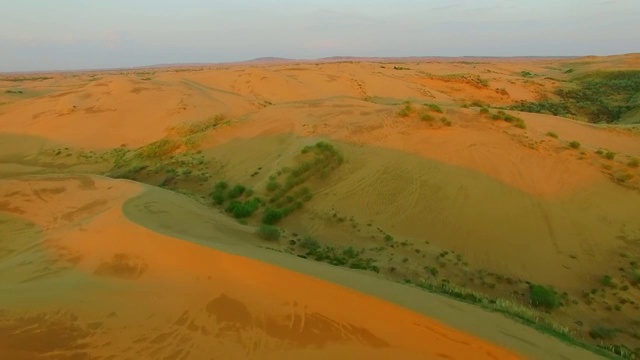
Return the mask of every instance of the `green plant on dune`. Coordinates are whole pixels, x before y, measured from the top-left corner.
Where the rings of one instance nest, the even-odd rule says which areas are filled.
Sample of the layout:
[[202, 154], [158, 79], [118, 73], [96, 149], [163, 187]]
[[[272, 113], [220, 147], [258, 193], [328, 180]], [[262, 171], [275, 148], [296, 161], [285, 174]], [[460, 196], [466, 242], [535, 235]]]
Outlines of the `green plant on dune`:
[[638, 168], [640, 165], [640, 159], [636, 157], [633, 157], [628, 161], [627, 166], [633, 168]]
[[269, 241], [278, 241], [280, 238], [281, 234], [281, 230], [277, 227], [265, 224], [263, 224], [258, 228], [256, 233], [262, 238]]
[[568, 144], [570, 148], [576, 149], [580, 148], [581, 144], [580, 142], [576, 141], [570, 141], [572, 142], [568, 142], [570, 143]]
[[560, 296], [553, 288], [547, 287], [541, 285], [531, 284], [529, 289], [530, 293], [530, 302], [533, 306], [543, 308], [549, 310], [553, 310], [560, 306]]
[[619, 330], [611, 328], [609, 328], [601, 326], [597, 326], [589, 331], [589, 336], [594, 339], [599, 340], [610, 340], [614, 338], [619, 332]]
[[238, 219], [250, 217], [252, 215], [257, 211], [261, 204], [261, 200], [258, 198], [253, 198], [249, 200], [243, 201], [234, 200], [229, 203], [225, 209], [226, 213], [231, 213], [233, 217]]
[[433, 115], [426, 113], [424, 115], [423, 113], [420, 117], [421, 120], [426, 122], [430, 122], [435, 120], [435, 117]]
[[235, 199], [239, 197], [244, 194], [246, 190], [247, 190], [245, 186], [241, 185], [236, 185], [228, 191], [227, 196], [228, 199]]
[[415, 110], [412, 105], [411, 102], [407, 101], [406, 103], [405, 101], [405, 105], [398, 113], [398, 115], [401, 117], [409, 117]]
[[443, 113], [443, 111], [441, 107], [439, 105], [435, 104], [429, 104], [427, 105], [429, 109], [429, 110], [435, 112], [439, 113]]
[[442, 123], [446, 126], [452, 126], [452, 122], [447, 118], [445, 117], [441, 117], [440, 119]]
[[559, 135], [557, 133], [550, 131], [546, 133], [547, 136], [558, 139], [559, 137]]

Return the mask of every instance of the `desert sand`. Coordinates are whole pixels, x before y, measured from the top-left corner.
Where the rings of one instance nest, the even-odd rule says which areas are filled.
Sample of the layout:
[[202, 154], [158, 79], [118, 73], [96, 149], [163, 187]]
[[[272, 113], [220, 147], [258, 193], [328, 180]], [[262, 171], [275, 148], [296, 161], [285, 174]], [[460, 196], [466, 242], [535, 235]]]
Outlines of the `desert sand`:
[[[486, 358], [585, 359], [597, 356], [497, 314], [407, 285], [447, 281], [494, 298], [507, 299], [561, 325], [563, 331], [585, 342], [602, 343], [589, 335], [592, 328], [620, 328], [613, 343], [638, 349], [640, 290], [632, 279], [640, 252], [640, 171], [625, 164], [640, 154], [640, 134], [632, 127], [603, 126], [551, 115], [506, 111], [527, 123], [524, 129], [482, 114], [475, 102], [495, 107], [536, 100], [579, 74], [604, 69], [639, 69], [640, 55], [576, 59], [483, 59], [254, 63], [152, 69], [0, 76], [0, 228], [2, 236], [0, 263], [1, 313], [0, 350], [16, 358], [211, 358], [266, 359], [299, 358]], [[279, 223], [283, 238], [270, 243], [254, 235], [261, 219], [256, 215], [238, 223], [209, 197], [217, 181], [242, 184], [264, 198], [268, 182], [305, 160], [300, 150], [319, 141], [331, 142], [345, 160], [327, 175], [305, 182], [314, 197]], [[334, 249], [354, 248], [375, 263], [378, 271], [353, 270], [311, 260], [300, 246], [307, 235]], [[552, 286], [562, 298], [562, 306], [552, 311], [533, 309], [529, 301], [529, 283]], [[616, 154], [612, 160], [595, 153], [599, 148]], [[603, 285], [603, 276], [610, 276], [614, 285]], [[570, 141], [580, 142], [579, 150], [567, 146]], [[523, 79], [524, 70], [537, 76]]]
[[[594, 357], [580, 349], [560, 346], [553, 339], [504, 318], [497, 318], [490, 328], [484, 322], [495, 316], [473, 307], [427, 293], [392, 284], [357, 273], [348, 273], [251, 246], [252, 232], [190, 200], [160, 189], [142, 187], [132, 182], [85, 176], [31, 177], [2, 181], [2, 188], [12, 190], [3, 194], [3, 225], [14, 237], [3, 241], [3, 256], [2, 341], [0, 351], [10, 358], [32, 358], [45, 355], [55, 358], [224, 358], [245, 359], [324, 358], [328, 355], [340, 359], [362, 356], [373, 359], [405, 358], [410, 359], [441, 358], [513, 359], [524, 358], [515, 351], [508, 351], [435, 320], [385, 301], [301, 273], [334, 279], [352, 287], [366, 289], [381, 297], [386, 294], [409, 299], [420, 312], [442, 318], [458, 318], [459, 327], [474, 330], [531, 356], [550, 358]], [[185, 233], [185, 240], [161, 233]], [[168, 209], [174, 212], [170, 220], [162, 216]], [[508, 335], [520, 332], [528, 341]], [[276, 266], [252, 259], [256, 258], [280, 265]], [[148, 227], [142, 227], [129, 219], [140, 221]]]

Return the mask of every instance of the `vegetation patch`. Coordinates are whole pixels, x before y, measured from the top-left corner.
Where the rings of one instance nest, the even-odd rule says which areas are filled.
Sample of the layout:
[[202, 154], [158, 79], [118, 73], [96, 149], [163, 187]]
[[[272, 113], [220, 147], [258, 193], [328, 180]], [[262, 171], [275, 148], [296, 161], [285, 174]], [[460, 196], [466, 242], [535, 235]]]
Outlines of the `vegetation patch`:
[[640, 71], [636, 70], [623, 71], [594, 72], [576, 79], [570, 88], [559, 88], [554, 91], [557, 100], [545, 99], [535, 102], [521, 102], [510, 107], [510, 109], [529, 112], [549, 114], [560, 116], [572, 116], [584, 119], [593, 123], [617, 123], [628, 113], [640, 107], [637, 95], [640, 91]]
[[280, 238], [281, 234], [281, 230], [277, 227], [265, 224], [262, 224], [257, 230], [257, 235], [264, 239], [268, 241], [278, 241]]
[[380, 268], [375, 264], [375, 260], [372, 258], [364, 258], [365, 249], [357, 250], [352, 247], [340, 248], [329, 246], [324, 247], [314, 239], [310, 237], [305, 237], [298, 245], [306, 251], [304, 257], [328, 263], [335, 266], [342, 266], [354, 269], [358, 269], [372, 271], [378, 273], [380, 272]]
[[530, 293], [530, 302], [533, 306], [550, 310], [554, 310], [560, 306], [560, 297], [556, 291], [552, 288], [539, 285], [531, 284], [529, 289]]
[[416, 111], [412, 104], [410, 104], [412, 103], [407, 101], [402, 109], [398, 111], [398, 116], [403, 117], [408, 117], [412, 114], [416, 112]]
[[426, 105], [429, 110], [433, 112], [439, 113], [443, 113], [443, 111], [441, 107], [439, 105], [435, 104], [428, 104]]

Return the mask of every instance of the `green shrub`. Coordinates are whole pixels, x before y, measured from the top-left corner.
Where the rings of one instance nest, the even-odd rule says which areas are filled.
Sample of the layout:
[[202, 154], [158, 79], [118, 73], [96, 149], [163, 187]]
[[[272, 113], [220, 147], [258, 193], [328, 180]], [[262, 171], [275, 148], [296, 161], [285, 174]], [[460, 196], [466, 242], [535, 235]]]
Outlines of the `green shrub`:
[[517, 118], [513, 123], [515, 127], [522, 129], [526, 129], [526, 123], [523, 119], [519, 118]]
[[546, 133], [547, 136], [558, 139], [559, 137], [557, 133], [550, 131]]
[[493, 120], [501, 120], [504, 118], [501, 115], [497, 114], [492, 114], [490, 118]]
[[640, 159], [636, 158], [638, 157], [632, 157], [626, 165], [632, 168], [636, 168], [640, 166]]
[[308, 252], [312, 254], [314, 253], [321, 248], [321, 247], [320, 243], [316, 240], [309, 236], [306, 236], [300, 241], [299, 246], [303, 248], [304, 249], [308, 250]]
[[489, 112], [490, 112], [488, 108], [484, 107], [483, 107], [479, 110], [480, 114], [489, 114]]
[[597, 340], [599, 339], [602, 340], [610, 340], [614, 338], [620, 330], [609, 328], [607, 328], [602, 326], [598, 326], [590, 330], [589, 333], [590, 337]]
[[223, 191], [227, 189], [229, 185], [228, 184], [226, 181], [219, 181], [214, 185], [214, 189], [216, 190]]
[[220, 205], [224, 203], [226, 199], [223, 192], [219, 191], [214, 191], [211, 195], [212, 199], [216, 205]]
[[560, 306], [560, 299], [558, 293], [554, 289], [540, 285], [530, 284], [530, 302], [533, 306], [538, 307], [544, 308], [548, 310], [553, 310]]
[[227, 193], [227, 197], [230, 199], [234, 199], [239, 197], [245, 192], [246, 188], [245, 186], [241, 185], [236, 185]]
[[359, 256], [359, 252], [352, 247], [347, 247], [349, 248], [344, 249], [342, 253], [342, 255], [346, 257], [348, 259], [354, 259], [358, 257]]
[[613, 160], [615, 158], [616, 154], [615, 152], [607, 151], [604, 155], [606, 159]]
[[602, 286], [603, 285], [609, 287], [611, 287], [613, 284], [613, 278], [609, 275], [604, 275], [601, 279]]
[[572, 141], [569, 143], [569, 147], [574, 148], [572, 149], [576, 149], [580, 148], [581, 145], [580, 142], [576, 141]]
[[446, 126], [452, 126], [452, 122], [445, 117], [443, 117], [440, 119], [442, 123]]
[[272, 192], [280, 188], [280, 184], [276, 181], [274, 180], [270, 180], [267, 185], [266, 187], [267, 191]]
[[435, 120], [435, 117], [433, 115], [425, 113], [426, 114], [422, 114], [420, 117], [421, 120], [424, 121], [430, 122]]
[[439, 113], [443, 113], [443, 111], [441, 107], [439, 105], [435, 104], [429, 104], [428, 107], [431, 111]]
[[262, 238], [269, 241], [277, 241], [280, 239], [281, 233], [280, 229], [274, 226], [263, 224], [257, 229], [257, 234]]
[[264, 213], [262, 221], [264, 224], [271, 225], [275, 224], [280, 221], [285, 217], [285, 212], [282, 210], [278, 209], [268, 208]]
[[234, 200], [225, 208], [225, 211], [232, 214], [234, 218], [246, 218], [252, 216], [259, 207], [261, 203], [260, 198], [255, 198], [243, 202]]

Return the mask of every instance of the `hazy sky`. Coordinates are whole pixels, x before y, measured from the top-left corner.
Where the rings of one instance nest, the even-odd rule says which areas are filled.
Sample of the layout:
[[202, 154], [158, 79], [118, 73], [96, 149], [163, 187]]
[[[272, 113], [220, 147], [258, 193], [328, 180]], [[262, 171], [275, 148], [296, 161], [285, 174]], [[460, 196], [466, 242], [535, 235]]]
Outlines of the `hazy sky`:
[[598, 55], [640, 52], [640, 0], [273, 0], [0, 0], [0, 71], [15, 71], [120, 67], [173, 63], [237, 61], [266, 56], [294, 58], [315, 58], [333, 56], [433, 56]]

